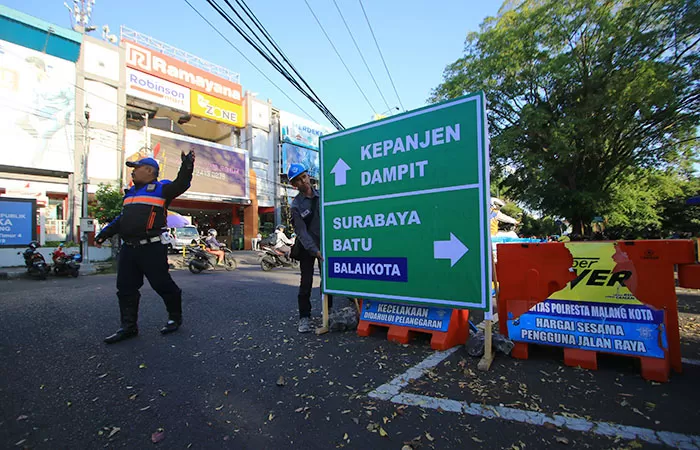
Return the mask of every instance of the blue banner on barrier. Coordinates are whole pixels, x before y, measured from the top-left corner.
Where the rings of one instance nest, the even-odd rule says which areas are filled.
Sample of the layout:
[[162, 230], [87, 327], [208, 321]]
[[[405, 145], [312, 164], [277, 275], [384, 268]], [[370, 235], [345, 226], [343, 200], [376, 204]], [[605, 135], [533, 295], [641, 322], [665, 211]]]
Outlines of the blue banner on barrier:
[[428, 330], [446, 332], [448, 329], [453, 309], [444, 308], [416, 306], [381, 302], [369, 300], [364, 300], [362, 306], [361, 319], [368, 321], [390, 325], [395, 325]]
[[611, 304], [581, 301], [561, 301], [550, 299], [536, 305], [528, 312], [515, 319], [509, 317], [507, 323], [509, 336], [515, 341], [567, 347], [580, 349], [647, 357], [664, 358], [664, 350], [668, 348], [666, 333], [664, 326], [664, 312], [653, 309], [643, 305], [621, 304]]

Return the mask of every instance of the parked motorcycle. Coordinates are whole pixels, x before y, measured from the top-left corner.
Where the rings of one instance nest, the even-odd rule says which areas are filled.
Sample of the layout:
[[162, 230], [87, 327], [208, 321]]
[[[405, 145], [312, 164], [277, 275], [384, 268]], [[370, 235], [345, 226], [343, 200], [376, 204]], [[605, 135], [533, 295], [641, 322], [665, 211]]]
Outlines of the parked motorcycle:
[[24, 252], [20, 252], [16, 253], [23, 256], [27, 273], [32, 277], [45, 280], [50, 271], [50, 267], [46, 262], [43, 255], [37, 251], [39, 245], [36, 241], [32, 241]]
[[274, 248], [274, 246], [262, 244], [261, 247], [261, 252], [262, 256], [260, 262], [261, 267], [263, 271], [268, 271], [278, 267], [288, 267], [298, 269], [299, 267], [299, 261], [288, 259], [284, 256], [284, 253]]
[[66, 254], [63, 250], [62, 244], [52, 253], [53, 267], [54, 275], [63, 276], [69, 275], [76, 278], [79, 274], [80, 264], [78, 263], [82, 261], [81, 255], [77, 253]]
[[[190, 258], [188, 263], [188, 267], [191, 273], [198, 274], [205, 270], [215, 270], [217, 266], [217, 256], [207, 251], [200, 246], [187, 246], [187, 252]], [[232, 271], [236, 269], [238, 264], [231, 250], [225, 247], [220, 248], [225, 252], [223, 262], [225, 270]]]

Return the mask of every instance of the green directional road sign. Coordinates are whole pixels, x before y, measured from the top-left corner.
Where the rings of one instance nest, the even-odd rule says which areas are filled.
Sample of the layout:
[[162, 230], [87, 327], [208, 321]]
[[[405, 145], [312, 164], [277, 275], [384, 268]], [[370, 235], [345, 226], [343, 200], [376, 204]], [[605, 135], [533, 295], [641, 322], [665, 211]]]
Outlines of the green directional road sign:
[[483, 93], [479, 93], [431, 106], [321, 137], [320, 141], [323, 268], [324, 292], [352, 296], [466, 309], [489, 309], [491, 288], [491, 256], [489, 248], [489, 164]]

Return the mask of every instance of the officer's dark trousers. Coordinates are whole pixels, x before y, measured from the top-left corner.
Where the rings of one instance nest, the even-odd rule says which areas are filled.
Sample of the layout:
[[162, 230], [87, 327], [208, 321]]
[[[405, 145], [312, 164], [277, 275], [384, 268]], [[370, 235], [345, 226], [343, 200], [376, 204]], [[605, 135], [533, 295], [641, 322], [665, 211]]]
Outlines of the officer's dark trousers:
[[[310, 300], [313, 283], [313, 276], [317, 259], [304, 251], [300, 261], [301, 279], [298, 297], [298, 305], [300, 318], [306, 317], [310, 317], [311, 313], [311, 304]], [[333, 299], [331, 295], [329, 295], [329, 307], [332, 306]], [[319, 271], [321, 264], [319, 261]]]
[[167, 247], [158, 242], [137, 246], [122, 245], [118, 263], [117, 286], [121, 319], [121, 327], [126, 328], [137, 327], [138, 311], [140, 296], [139, 290], [142, 286], [144, 274], [151, 286], [163, 299], [169, 315], [169, 319], [182, 322], [181, 290], [172, 279], [168, 270]]

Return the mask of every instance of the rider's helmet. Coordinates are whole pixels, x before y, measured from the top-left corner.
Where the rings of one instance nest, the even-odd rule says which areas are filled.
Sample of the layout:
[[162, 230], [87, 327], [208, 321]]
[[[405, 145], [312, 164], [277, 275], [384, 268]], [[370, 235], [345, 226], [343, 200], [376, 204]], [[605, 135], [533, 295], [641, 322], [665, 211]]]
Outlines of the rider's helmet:
[[276, 230], [279, 230], [284, 231], [286, 227], [284, 227], [286, 226], [281, 224], [276, 227]]
[[208, 231], [208, 235], [211, 236], [216, 237], [217, 235], [217, 231], [214, 229], [209, 229]]
[[304, 166], [304, 165], [297, 163], [292, 163], [288, 172], [288, 178], [290, 182], [295, 178], [305, 172], [307, 172], [307, 170]]

